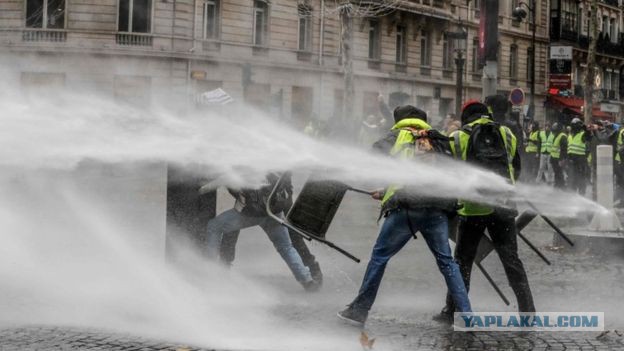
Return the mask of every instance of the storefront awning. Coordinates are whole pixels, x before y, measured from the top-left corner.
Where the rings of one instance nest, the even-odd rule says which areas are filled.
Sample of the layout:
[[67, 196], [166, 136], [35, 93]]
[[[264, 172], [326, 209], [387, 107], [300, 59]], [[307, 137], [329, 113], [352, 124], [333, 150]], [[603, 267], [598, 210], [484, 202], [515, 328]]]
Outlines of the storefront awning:
[[[584, 105], [584, 99], [577, 97], [571, 97], [555, 96], [551, 95], [547, 97], [545, 105], [546, 107], [551, 108], [558, 110], [563, 113], [576, 115], [583, 116], [582, 108]], [[597, 119], [612, 121], [615, 121], [615, 116], [610, 113], [601, 111], [599, 102], [593, 106], [592, 116]]]

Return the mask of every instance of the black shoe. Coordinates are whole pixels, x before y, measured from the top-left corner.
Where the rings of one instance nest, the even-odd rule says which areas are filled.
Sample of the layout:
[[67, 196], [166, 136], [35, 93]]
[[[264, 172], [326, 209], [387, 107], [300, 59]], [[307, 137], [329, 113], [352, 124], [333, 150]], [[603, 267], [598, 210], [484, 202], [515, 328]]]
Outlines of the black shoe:
[[349, 305], [346, 309], [337, 313], [337, 317], [351, 324], [359, 327], [363, 327], [366, 321], [368, 315], [368, 311], [356, 309]]
[[323, 279], [323, 275], [321, 271], [319, 263], [315, 261], [314, 263], [313, 263], [308, 267], [312, 276], [313, 279], [318, 282], [322, 285]]
[[434, 315], [432, 319], [437, 322], [450, 325], [453, 324], [454, 318], [454, 310], [453, 308], [449, 306], [445, 306], [438, 315]]
[[312, 280], [311, 280], [302, 284], [306, 292], [315, 292], [321, 289], [322, 283], [314, 279]]

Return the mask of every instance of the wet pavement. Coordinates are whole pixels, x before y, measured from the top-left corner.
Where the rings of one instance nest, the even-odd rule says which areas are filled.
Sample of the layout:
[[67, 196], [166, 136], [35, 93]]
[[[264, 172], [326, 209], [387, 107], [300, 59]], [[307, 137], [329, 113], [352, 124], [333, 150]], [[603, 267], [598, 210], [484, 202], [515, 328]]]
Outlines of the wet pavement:
[[[454, 332], [447, 326], [435, 322], [431, 319], [442, 307], [445, 291], [444, 283], [423, 240], [412, 241], [390, 263], [376, 303], [371, 312], [365, 331], [369, 337], [376, 339], [373, 349], [382, 350], [624, 350], [624, 322], [622, 300], [624, 285], [624, 256], [611, 252], [608, 258], [598, 252], [569, 251], [564, 247], [553, 246], [553, 232], [538, 222], [523, 231], [554, 264], [547, 265], [523, 243], [518, 243], [539, 311], [572, 311], [605, 312], [606, 332], [537, 332], [511, 333], [491, 332], [469, 333]], [[364, 272], [367, 259], [377, 233], [375, 206], [352, 195], [346, 201], [330, 231], [331, 240], [362, 258], [362, 263], [356, 264], [321, 245], [313, 244], [312, 249], [321, 263], [325, 274], [324, 286], [320, 293], [307, 294], [296, 284], [264, 235], [241, 235], [234, 268], [259, 283], [274, 287], [279, 291], [280, 304], [271, 309], [272, 315], [298, 330], [309, 330], [312, 337], [322, 337], [327, 334], [339, 335], [359, 349], [360, 330], [344, 325], [334, 315], [355, 296]], [[162, 340], [97, 329], [56, 326], [19, 325], [0, 328], [0, 350], [210, 350], [187, 344], [182, 340]], [[511, 312], [515, 310], [515, 299], [508, 285], [499, 259], [493, 254], [483, 264], [513, 304], [505, 306], [480, 273], [475, 273], [471, 295], [473, 308], [478, 311]], [[314, 350], [302, 344], [301, 350]], [[261, 269], [257, 267], [278, 267], [274, 269]], [[352, 213], [361, 213], [356, 218]]]

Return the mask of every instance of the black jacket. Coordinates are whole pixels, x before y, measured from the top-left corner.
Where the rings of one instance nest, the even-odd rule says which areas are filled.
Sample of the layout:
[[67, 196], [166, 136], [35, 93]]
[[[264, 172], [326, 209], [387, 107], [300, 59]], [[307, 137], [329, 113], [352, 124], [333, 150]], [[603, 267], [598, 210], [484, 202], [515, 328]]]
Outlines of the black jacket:
[[[266, 208], [267, 201], [281, 174], [279, 173], [268, 173], [266, 179], [268, 184], [257, 189], [227, 189], [236, 200], [235, 209], [244, 215], [252, 217], [262, 217], [267, 215]], [[271, 204], [271, 211], [276, 214], [287, 211], [292, 205], [292, 196], [293, 192], [292, 179], [290, 172], [285, 172], [280, 186], [276, 191]]]

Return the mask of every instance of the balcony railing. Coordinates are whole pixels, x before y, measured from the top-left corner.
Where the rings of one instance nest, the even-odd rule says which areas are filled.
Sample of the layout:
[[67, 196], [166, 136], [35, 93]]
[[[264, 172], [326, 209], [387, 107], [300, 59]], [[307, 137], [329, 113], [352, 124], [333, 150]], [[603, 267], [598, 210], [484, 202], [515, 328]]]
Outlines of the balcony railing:
[[617, 7], [619, 6], [618, 1], [619, 0], [602, 0], [600, 1], [608, 5], [612, 6]]
[[55, 30], [39, 29], [26, 29], [22, 31], [22, 41], [27, 42], [66, 42], [67, 38], [67, 33], [64, 31]]
[[602, 93], [603, 99], [610, 100], [615, 100], [617, 99], [615, 90], [607, 89], [602, 89]]
[[116, 33], [116, 44], [124, 46], [140, 46], [151, 47], [153, 43], [153, 37], [149, 34], [124, 33], [123, 33]]
[[[602, 33], [599, 37], [596, 44], [598, 53], [601, 53], [613, 56], [624, 56], [624, 35], [620, 33], [617, 43], [612, 42], [608, 36], [602, 36]], [[589, 37], [584, 35], [580, 35], [578, 41], [580, 47], [584, 49], [588, 49], [589, 45]]]

